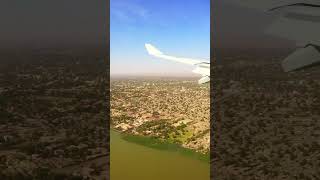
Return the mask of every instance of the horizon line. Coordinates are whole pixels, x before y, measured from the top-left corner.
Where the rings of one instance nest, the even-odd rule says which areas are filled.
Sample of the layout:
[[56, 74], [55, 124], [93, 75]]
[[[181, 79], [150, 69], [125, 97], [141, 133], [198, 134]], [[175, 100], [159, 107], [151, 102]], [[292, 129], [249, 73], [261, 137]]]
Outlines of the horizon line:
[[182, 74], [171, 74], [167, 75], [166, 73], [166, 75], [162, 74], [110, 74], [110, 78], [117, 77], [179, 77], [192, 78], [196, 78], [200, 77], [196, 75]]

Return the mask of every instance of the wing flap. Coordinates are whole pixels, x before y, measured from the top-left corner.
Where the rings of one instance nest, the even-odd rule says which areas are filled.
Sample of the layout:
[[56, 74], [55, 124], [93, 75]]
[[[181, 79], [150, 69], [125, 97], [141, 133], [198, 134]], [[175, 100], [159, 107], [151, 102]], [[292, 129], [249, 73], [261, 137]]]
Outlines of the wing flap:
[[210, 81], [210, 77], [209, 76], [206, 76], [202, 77], [202, 78], [198, 80], [198, 84], [202, 84], [206, 83]]
[[283, 60], [282, 65], [283, 68], [285, 72], [287, 72], [299, 69], [316, 64], [320, 63], [320, 54], [318, 50], [314, 47], [310, 45], [304, 48], [300, 48], [298, 49]]

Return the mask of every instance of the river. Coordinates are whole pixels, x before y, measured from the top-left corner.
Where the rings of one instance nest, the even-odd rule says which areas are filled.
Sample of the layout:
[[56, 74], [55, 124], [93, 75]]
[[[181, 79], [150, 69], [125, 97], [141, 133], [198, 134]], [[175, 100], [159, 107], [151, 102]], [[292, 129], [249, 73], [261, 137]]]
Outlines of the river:
[[178, 151], [166, 150], [152, 148], [125, 140], [119, 132], [111, 130], [110, 137], [110, 176], [111, 180], [183, 180], [209, 180], [210, 166], [209, 162], [184, 154]]

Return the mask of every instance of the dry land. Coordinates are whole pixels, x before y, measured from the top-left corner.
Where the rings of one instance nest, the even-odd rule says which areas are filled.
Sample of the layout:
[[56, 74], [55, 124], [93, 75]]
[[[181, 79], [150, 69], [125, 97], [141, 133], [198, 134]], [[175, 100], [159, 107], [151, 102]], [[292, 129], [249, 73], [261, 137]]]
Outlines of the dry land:
[[196, 78], [141, 78], [115, 78], [111, 80], [111, 123], [112, 127], [120, 131], [131, 134], [153, 137], [161, 140], [178, 144], [186, 148], [194, 150], [203, 153], [208, 153], [210, 145], [210, 107], [209, 84], [202, 85], [198, 85]]
[[290, 180], [295, 179], [320, 179], [319, 163], [320, 157], [320, 92], [320, 73], [319, 66], [290, 73], [282, 72], [280, 61], [291, 51], [278, 49], [270, 50], [252, 50], [243, 51], [227, 51], [218, 50], [217, 62], [215, 70], [215, 85], [213, 90], [215, 113], [213, 114], [212, 131], [213, 135], [211, 160], [212, 166], [212, 179], [259, 179], [263, 180], [276, 179]]
[[0, 134], [0, 179], [106, 179], [109, 153], [108, 148], [108, 128], [107, 111], [105, 95], [106, 86], [105, 75], [106, 68], [102, 56], [93, 51], [68, 52], [56, 50], [31, 50], [29, 51], [10, 51], [0, 52], [0, 57], [2, 61], [0, 65]]

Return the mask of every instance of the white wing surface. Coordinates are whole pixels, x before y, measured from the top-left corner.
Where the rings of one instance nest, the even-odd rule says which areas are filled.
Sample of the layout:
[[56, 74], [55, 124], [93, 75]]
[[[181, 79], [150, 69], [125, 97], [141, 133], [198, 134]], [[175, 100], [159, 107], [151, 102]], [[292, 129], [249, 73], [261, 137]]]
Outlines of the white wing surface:
[[320, 1], [318, 0], [246, 0], [231, 0], [231, 1], [243, 6], [256, 9], [274, 16], [278, 18], [267, 28], [265, 32], [269, 34], [290, 40], [294, 41], [299, 48], [285, 59], [282, 63], [283, 71], [291, 71], [303, 68], [312, 65], [320, 63], [320, 55], [319, 51], [320, 41]]
[[163, 54], [162, 52], [152, 45], [150, 44], [145, 44], [145, 46], [149, 54], [157, 57], [178, 62], [187, 64], [194, 65], [204, 62], [203, 60], [199, 60], [186, 58], [176, 57]]
[[187, 64], [196, 66], [196, 67], [192, 72], [203, 75], [202, 76], [202, 78], [197, 82], [200, 84], [206, 83], [210, 81], [210, 63], [206, 61], [198, 59], [194, 59], [178, 57], [166, 55], [152, 45], [147, 43], [146, 45], [145, 43], [145, 48], [146, 48], [148, 53], [153, 56], [160, 58], [177, 62]]

